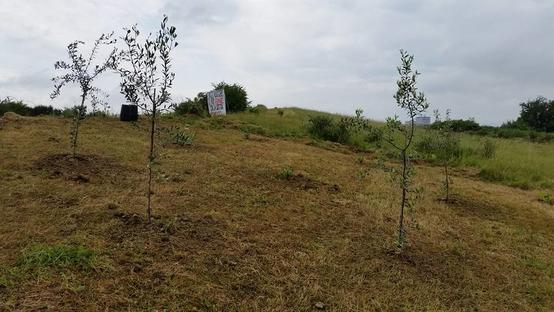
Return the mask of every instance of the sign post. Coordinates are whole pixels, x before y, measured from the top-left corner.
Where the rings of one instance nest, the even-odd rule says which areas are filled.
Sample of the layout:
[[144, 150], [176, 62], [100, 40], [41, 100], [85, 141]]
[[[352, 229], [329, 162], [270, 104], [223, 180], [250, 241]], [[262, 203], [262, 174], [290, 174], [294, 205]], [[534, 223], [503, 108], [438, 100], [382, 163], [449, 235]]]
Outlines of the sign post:
[[226, 115], [226, 111], [225, 94], [223, 89], [219, 89], [221, 90], [214, 90], [207, 93], [208, 107], [210, 115], [214, 116], [217, 115]]

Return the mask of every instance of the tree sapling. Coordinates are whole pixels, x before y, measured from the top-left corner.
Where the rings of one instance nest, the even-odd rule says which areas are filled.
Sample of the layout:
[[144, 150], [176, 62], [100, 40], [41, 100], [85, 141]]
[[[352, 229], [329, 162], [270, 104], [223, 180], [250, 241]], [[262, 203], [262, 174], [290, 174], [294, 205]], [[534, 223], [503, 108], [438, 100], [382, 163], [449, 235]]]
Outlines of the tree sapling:
[[398, 89], [394, 97], [398, 107], [405, 111], [409, 119], [407, 124], [403, 124], [397, 116], [387, 118], [383, 139], [391, 145], [400, 155], [401, 165], [400, 172], [394, 171], [394, 177], [399, 183], [402, 192], [397, 245], [402, 248], [405, 239], [404, 216], [404, 212], [406, 207], [411, 205], [409, 198], [410, 188], [414, 172], [410, 162], [409, 149], [413, 142], [415, 126], [415, 117], [425, 111], [429, 105], [424, 94], [418, 91], [416, 84], [416, 79], [419, 73], [412, 70], [412, 65], [414, 57], [403, 50], [400, 50], [402, 64], [397, 68], [400, 78], [397, 82]]
[[89, 96], [94, 112], [98, 104], [106, 106], [108, 105], [97, 96], [103, 92], [98, 88], [93, 86], [93, 81], [102, 73], [114, 67], [116, 62], [117, 48], [114, 47], [105, 59], [100, 63], [94, 65], [92, 64], [96, 57], [101, 46], [109, 46], [116, 43], [112, 33], [106, 34], [102, 34], [95, 42], [89, 56], [85, 58], [79, 51], [79, 46], [85, 43], [82, 41], [75, 41], [68, 45], [68, 54], [71, 61], [69, 63], [65, 61], [58, 61], [54, 64], [55, 70], [60, 70], [66, 73], [52, 78], [54, 85], [54, 90], [50, 96], [53, 99], [60, 95], [62, 88], [69, 83], [79, 83], [81, 94], [81, 103], [73, 108], [73, 118], [70, 133], [70, 139], [73, 158], [77, 153], [77, 148], [79, 129], [81, 122], [86, 116], [86, 101]]
[[136, 105], [148, 116], [150, 128], [149, 137], [148, 172], [147, 201], [147, 214], [148, 222], [151, 223], [151, 204], [153, 168], [156, 158], [156, 145], [155, 138], [158, 127], [157, 123], [161, 113], [171, 108], [170, 99], [170, 93], [175, 75], [171, 70], [172, 64], [172, 51], [177, 45], [176, 39], [177, 35], [175, 26], [167, 26], [168, 17], [164, 16], [160, 29], [154, 36], [150, 35], [142, 42], [138, 41], [140, 33], [136, 25], [129, 29], [125, 29], [126, 33], [123, 39], [126, 48], [120, 54], [121, 64], [117, 67], [122, 78], [121, 87], [121, 92], [129, 103]]

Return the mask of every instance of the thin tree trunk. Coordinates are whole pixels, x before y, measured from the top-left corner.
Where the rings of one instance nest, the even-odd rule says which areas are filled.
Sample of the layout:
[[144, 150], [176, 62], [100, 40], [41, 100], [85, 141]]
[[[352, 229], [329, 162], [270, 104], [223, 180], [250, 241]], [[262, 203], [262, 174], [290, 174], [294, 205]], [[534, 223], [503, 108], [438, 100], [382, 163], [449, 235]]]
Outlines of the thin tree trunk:
[[77, 147], [78, 136], [79, 128], [81, 120], [81, 114], [83, 110], [86, 97], [86, 93], [82, 93], [82, 98], [81, 105], [76, 110], [74, 116], [74, 126], [72, 140], [72, 152], [73, 158], [75, 158], [77, 153], [76, 151]]
[[444, 168], [445, 170], [445, 184], [446, 196], [445, 200], [448, 204], [449, 200], [449, 179], [448, 164], [445, 164]]
[[154, 139], [155, 133], [156, 111], [156, 107], [154, 106], [153, 112], [151, 118], [150, 145], [149, 160], [148, 167], [149, 171], [148, 182], [148, 193], [147, 197], [148, 201], [147, 212], [148, 223], [151, 223], [151, 196], [152, 190], [151, 192], [152, 186], [152, 169], [154, 161]]
[[404, 149], [401, 154], [402, 154], [403, 167], [402, 176], [402, 197], [400, 214], [399, 227], [398, 242], [400, 246], [402, 246], [404, 238], [404, 227], [403, 223], [404, 217], [404, 211], [406, 202], [407, 192], [407, 179], [406, 175], [407, 165], [407, 157], [406, 152]]

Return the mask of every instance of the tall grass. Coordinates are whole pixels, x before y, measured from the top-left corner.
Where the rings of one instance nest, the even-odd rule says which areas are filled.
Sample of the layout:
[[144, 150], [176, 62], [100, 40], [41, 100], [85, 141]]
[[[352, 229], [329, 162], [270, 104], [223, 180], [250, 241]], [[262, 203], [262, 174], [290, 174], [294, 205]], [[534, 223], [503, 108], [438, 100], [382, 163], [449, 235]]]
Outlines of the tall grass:
[[481, 137], [469, 135], [462, 135], [462, 145], [466, 152], [462, 158], [461, 165], [476, 167], [480, 169], [480, 176], [484, 179], [502, 183], [526, 189], [533, 188], [548, 188], [553, 186], [554, 182], [554, 144], [546, 144], [534, 143], [518, 139], [493, 139], [496, 145], [496, 152], [493, 157], [487, 158], [477, 152], [467, 152], [470, 151], [477, 151], [483, 149], [483, 140]]
[[[309, 135], [307, 125], [310, 117], [317, 116], [328, 116], [334, 119], [338, 120], [343, 116], [339, 115], [321, 112], [296, 108], [283, 108], [279, 109], [270, 109], [256, 113], [246, 112], [227, 115], [227, 119], [257, 126], [262, 128], [267, 135], [282, 137], [306, 137]], [[278, 114], [280, 109], [283, 113], [282, 115]]]
[[[458, 166], [466, 166], [478, 168], [482, 179], [492, 181], [526, 189], [535, 188], [554, 188], [554, 143], [535, 143], [528, 140], [515, 138], [511, 139], [485, 137], [468, 134], [461, 134], [461, 146], [464, 151]], [[297, 108], [282, 108], [280, 109], [270, 109], [257, 112], [246, 112], [227, 115], [221, 122], [228, 121], [240, 124], [240, 128], [249, 129], [254, 133], [258, 133], [270, 136], [283, 137], [309, 137], [308, 123], [311, 117], [320, 116], [327, 116], [337, 121], [345, 116]], [[374, 147], [366, 143], [363, 138], [354, 137], [350, 140], [356, 140], [360, 142], [347, 142], [351, 145], [358, 146]], [[485, 140], [492, 142], [494, 146], [494, 155], [484, 155], [492, 151], [486, 151]], [[428, 130], [418, 129], [415, 136], [421, 137]], [[382, 152], [390, 154], [388, 146], [383, 143]], [[375, 121], [374, 126], [383, 125]], [[283, 112], [282, 116], [279, 111]]]

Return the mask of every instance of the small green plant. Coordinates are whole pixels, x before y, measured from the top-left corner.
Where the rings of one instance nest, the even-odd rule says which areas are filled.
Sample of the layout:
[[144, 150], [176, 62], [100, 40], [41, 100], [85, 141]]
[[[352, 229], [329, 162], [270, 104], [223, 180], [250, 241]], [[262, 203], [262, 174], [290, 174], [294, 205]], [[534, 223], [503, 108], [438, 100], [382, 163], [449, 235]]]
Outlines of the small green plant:
[[483, 152], [482, 154], [484, 158], [489, 159], [493, 159], [496, 154], [496, 145], [494, 141], [490, 139], [485, 139], [483, 142]]
[[188, 128], [182, 128], [178, 126], [174, 126], [169, 129], [169, 134], [168, 143], [173, 144], [180, 146], [190, 146], [194, 144], [195, 139], [195, 135], [192, 131], [191, 133]]
[[554, 199], [551, 195], [550, 193], [546, 192], [541, 192], [539, 195], [538, 200], [541, 202], [549, 204], [554, 204]]
[[283, 111], [285, 110], [279, 109], [278, 108], [277, 112], [280, 117], [283, 117], [285, 112]]
[[282, 168], [277, 175], [277, 176], [279, 179], [288, 180], [292, 178], [293, 176], [293, 170], [292, 168], [287, 166], [287, 167]]
[[26, 269], [57, 268], [76, 268], [82, 270], [89, 270], [94, 267], [95, 253], [83, 246], [77, 246], [58, 244], [60, 245], [44, 245], [40, 244], [32, 246], [24, 251], [22, 256], [16, 264], [21, 268]]

